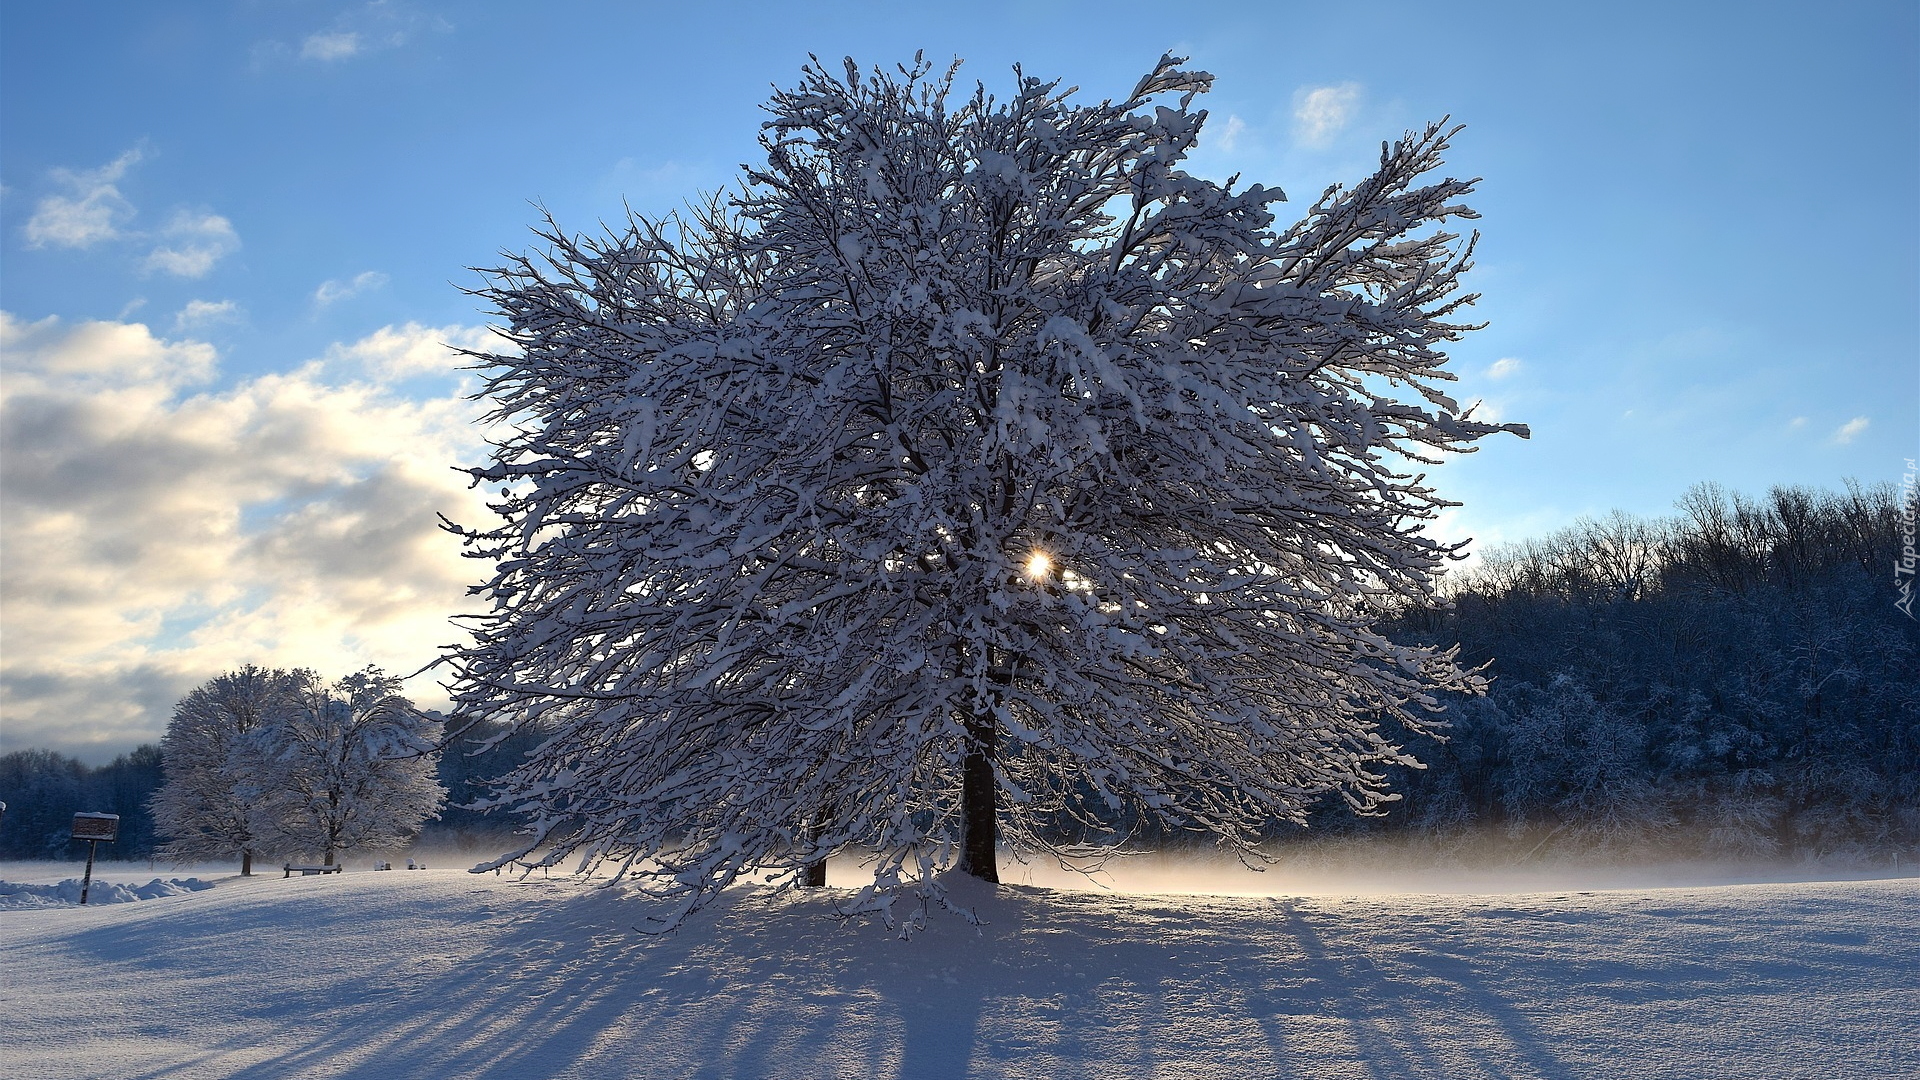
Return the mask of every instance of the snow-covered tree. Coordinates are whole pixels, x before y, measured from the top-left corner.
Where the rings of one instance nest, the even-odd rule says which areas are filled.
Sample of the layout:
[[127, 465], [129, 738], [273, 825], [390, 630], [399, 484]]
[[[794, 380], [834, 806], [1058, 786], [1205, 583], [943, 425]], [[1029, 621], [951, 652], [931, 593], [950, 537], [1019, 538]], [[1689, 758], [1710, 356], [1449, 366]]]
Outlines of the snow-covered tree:
[[169, 840], [160, 854], [177, 860], [223, 858], [239, 853], [243, 876], [250, 875], [253, 856], [266, 853], [258, 814], [267, 793], [260, 782], [260, 762], [254, 754], [257, 734], [288, 704], [299, 677], [296, 673], [250, 665], [215, 677], [186, 695], [175, 707], [161, 749], [164, 782], [151, 801], [157, 831]]
[[1619, 715], [1594, 698], [1574, 676], [1558, 675], [1544, 688], [1525, 683], [1503, 687], [1508, 762], [1494, 776], [1504, 804], [1511, 809], [1509, 825], [1516, 832], [1532, 827], [1603, 845], [1626, 844], [1671, 822], [1642, 763], [1648, 735], [1637, 718]]
[[267, 794], [258, 819], [284, 850], [321, 855], [324, 865], [332, 865], [338, 852], [356, 849], [382, 850], [403, 845], [437, 812], [445, 793], [436, 776], [437, 745], [442, 733], [441, 721], [418, 710], [400, 692], [400, 680], [370, 667], [327, 686], [313, 671], [297, 672], [284, 709], [256, 734], [258, 759], [264, 763], [260, 783]]
[[537, 820], [526, 846], [502, 858], [606, 863], [687, 911], [743, 873], [801, 871], [841, 848], [875, 853], [874, 892], [953, 867], [995, 881], [997, 843], [1037, 844], [1042, 821], [1147, 817], [1244, 847], [1333, 793], [1366, 812], [1389, 800], [1379, 768], [1410, 759], [1394, 740], [1429, 728], [1433, 691], [1479, 686], [1447, 650], [1393, 645], [1371, 627], [1384, 611], [1427, 601], [1453, 549], [1421, 532], [1443, 503], [1416, 469], [1508, 426], [1478, 422], [1442, 391], [1471, 244], [1433, 225], [1475, 215], [1460, 201], [1473, 181], [1420, 179], [1439, 166], [1453, 130], [1434, 124], [1383, 147], [1377, 172], [1353, 187], [1330, 187], [1294, 226], [1273, 228], [1278, 189], [1207, 181], [1181, 170], [1207, 115], [1191, 105], [1212, 79], [1168, 56], [1122, 101], [1077, 106], [1059, 84], [1021, 76], [1009, 100], [960, 92], [921, 61], [892, 73], [812, 68], [768, 103], [764, 167], [747, 172], [740, 197], [583, 239], [547, 223], [545, 256], [514, 258], [486, 290], [511, 347], [477, 357], [509, 436], [475, 480], [499, 488], [500, 526], [464, 532], [472, 555], [498, 561], [471, 644], [448, 654], [461, 715], [512, 719], [549, 735], [500, 796]]

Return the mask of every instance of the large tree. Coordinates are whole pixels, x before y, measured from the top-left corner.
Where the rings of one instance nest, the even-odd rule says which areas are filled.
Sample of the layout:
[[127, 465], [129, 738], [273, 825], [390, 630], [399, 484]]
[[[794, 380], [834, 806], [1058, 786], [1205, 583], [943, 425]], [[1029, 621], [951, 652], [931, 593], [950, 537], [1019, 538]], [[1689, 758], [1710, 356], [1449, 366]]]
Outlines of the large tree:
[[446, 792], [437, 780], [437, 746], [443, 731], [441, 721], [415, 708], [400, 692], [400, 681], [371, 666], [328, 685], [311, 671], [298, 672], [283, 709], [258, 735], [257, 752], [263, 766], [260, 779], [267, 796], [258, 819], [284, 850], [320, 855], [324, 865], [332, 865], [340, 852], [356, 849], [386, 850], [406, 844], [437, 812]]
[[250, 665], [216, 676], [177, 702], [160, 750], [164, 780], [151, 802], [156, 831], [168, 839], [160, 854], [179, 860], [224, 858], [239, 854], [242, 876], [250, 875], [254, 855], [265, 853], [260, 811], [267, 793], [263, 785], [255, 738], [286, 705], [299, 677], [296, 673]]
[[687, 911], [744, 872], [802, 871], [843, 847], [876, 852], [875, 889], [955, 868], [995, 881], [996, 843], [1033, 844], [1060, 816], [1149, 818], [1244, 846], [1333, 792], [1364, 812], [1389, 799], [1379, 769], [1406, 760], [1397, 729], [1428, 730], [1433, 691], [1478, 686], [1445, 649], [1395, 646], [1371, 627], [1384, 610], [1427, 601], [1452, 549], [1421, 531], [1444, 503], [1414, 470], [1507, 426], [1477, 422], [1441, 390], [1471, 243], [1431, 225], [1464, 217], [1472, 181], [1419, 179], [1440, 164], [1451, 130], [1436, 124], [1383, 148], [1377, 172], [1352, 188], [1330, 187], [1295, 226], [1273, 229], [1277, 189], [1201, 180], [1178, 168], [1201, 134], [1209, 77], [1167, 57], [1122, 102], [1075, 106], [1058, 84], [1020, 76], [1009, 100], [959, 92], [920, 61], [895, 73], [806, 69], [801, 86], [774, 94], [762, 140], [767, 165], [747, 172], [740, 196], [584, 239], [546, 223], [546, 254], [512, 259], [486, 290], [511, 348], [477, 356], [508, 436], [475, 480], [498, 487], [501, 525], [465, 532], [472, 554], [498, 562], [471, 644], [449, 654], [460, 713], [530, 724], [550, 737], [509, 780], [502, 800], [532, 811], [538, 827], [511, 859], [607, 861]]

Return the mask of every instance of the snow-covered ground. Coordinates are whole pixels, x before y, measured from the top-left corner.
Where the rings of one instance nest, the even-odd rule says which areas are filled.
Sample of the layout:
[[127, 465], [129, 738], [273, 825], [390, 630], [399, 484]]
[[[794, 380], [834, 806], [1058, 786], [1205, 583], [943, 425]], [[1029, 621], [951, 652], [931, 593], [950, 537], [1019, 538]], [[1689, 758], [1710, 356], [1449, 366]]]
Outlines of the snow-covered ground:
[[738, 890], [670, 937], [636, 933], [642, 905], [613, 891], [556, 879], [522, 882], [449, 870], [379, 873], [352, 870], [338, 877], [222, 879], [210, 890], [101, 907], [0, 911], [0, 1075], [15, 1077], [427, 1077], [1607, 1077], [1914, 1077], [1920, 1065], [1920, 881], [1915, 878], [1518, 892], [1195, 897], [961, 885], [987, 922], [978, 931], [949, 915], [909, 941], [828, 917], [829, 901]]

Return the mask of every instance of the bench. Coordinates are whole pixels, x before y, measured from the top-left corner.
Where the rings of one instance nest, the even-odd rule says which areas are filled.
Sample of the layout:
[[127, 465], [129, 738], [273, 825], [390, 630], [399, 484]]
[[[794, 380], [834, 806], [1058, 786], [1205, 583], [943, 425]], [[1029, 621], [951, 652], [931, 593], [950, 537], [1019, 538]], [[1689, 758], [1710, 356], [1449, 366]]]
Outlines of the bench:
[[293, 873], [297, 871], [304, 876], [331, 874], [342, 872], [344, 866], [338, 865], [325, 866], [284, 864], [284, 878], [290, 878]]

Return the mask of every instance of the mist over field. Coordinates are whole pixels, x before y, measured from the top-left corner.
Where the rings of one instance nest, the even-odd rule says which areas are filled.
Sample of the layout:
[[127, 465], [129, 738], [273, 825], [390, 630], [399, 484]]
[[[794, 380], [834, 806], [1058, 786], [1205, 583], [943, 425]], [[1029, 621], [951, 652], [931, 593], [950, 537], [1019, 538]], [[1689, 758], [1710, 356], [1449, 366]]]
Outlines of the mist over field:
[[[1507, 894], [1764, 884], [1890, 880], [1920, 878], [1920, 854], [1899, 852], [1818, 859], [1661, 857], [1658, 852], [1547, 852], [1494, 831], [1447, 841], [1402, 837], [1305, 839], [1265, 849], [1270, 862], [1192, 846], [1108, 851], [1095, 854], [1001, 852], [1002, 881], [1007, 884], [1073, 892], [1142, 896], [1389, 896]], [[462, 872], [491, 859], [503, 845], [469, 842], [416, 844], [403, 852], [343, 859], [347, 872], [364, 873], [381, 863]], [[103, 859], [96, 864], [95, 879], [138, 885], [156, 877], [222, 880], [238, 874], [238, 862]], [[79, 875], [83, 860], [0, 860], [0, 881], [50, 884]], [[591, 886], [608, 885], [612, 876], [604, 867], [579, 875], [571, 862], [545, 870], [504, 869], [483, 875], [497, 880], [574, 881]], [[848, 853], [828, 860], [827, 883], [834, 890], [851, 891], [871, 882], [870, 859]], [[280, 861], [256, 863], [256, 876], [281, 877]]]

